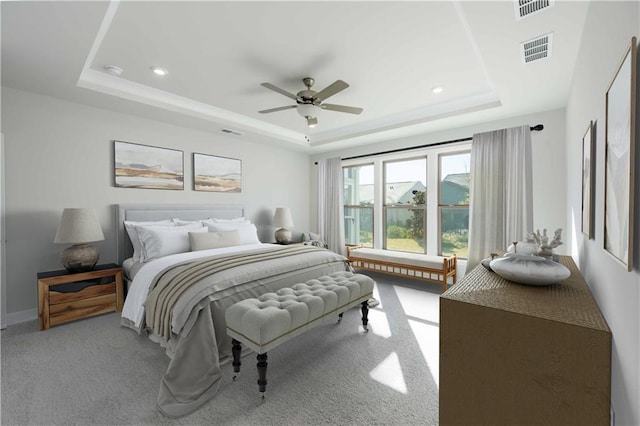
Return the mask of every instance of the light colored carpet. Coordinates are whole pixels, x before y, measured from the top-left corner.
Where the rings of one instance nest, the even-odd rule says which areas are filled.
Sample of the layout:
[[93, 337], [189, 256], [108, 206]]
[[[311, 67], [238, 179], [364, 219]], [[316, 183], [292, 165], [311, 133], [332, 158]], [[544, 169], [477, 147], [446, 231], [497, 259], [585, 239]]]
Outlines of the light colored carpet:
[[434, 425], [438, 423], [438, 355], [439, 285], [371, 273], [366, 273], [377, 281], [376, 297], [381, 303], [369, 312], [370, 332], [362, 333], [359, 308], [347, 311], [341, 324], [326, 324], [311, 330], [269, 352], [266, 401], [260, 404], [254, 353], [244, 357], [241, 375], [236, 382], [231, 381], [232, 369], [230, 364], [224, 365], [225, 378], [217, 395], [194, 414], [177, 420], [164, 417], [155, 408], [160, 379], [169, 361], [163, 350], [151, 341], [119, 325], [119, 315], [114, 313], [62, 325], [40, 332], [35, 321], [15, 325], [1, 332], [1, 425], [61, 425], [65, 424], [154, 425], [325, 425]]

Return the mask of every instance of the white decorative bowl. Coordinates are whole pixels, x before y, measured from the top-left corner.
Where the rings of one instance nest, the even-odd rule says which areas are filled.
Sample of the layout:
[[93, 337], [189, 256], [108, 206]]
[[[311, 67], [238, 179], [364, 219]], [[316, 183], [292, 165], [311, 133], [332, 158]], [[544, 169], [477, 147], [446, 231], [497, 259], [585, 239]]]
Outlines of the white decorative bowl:
[[497, 258], [490, 262], [490, 267], [494, 272], [507, 280], [522, 284], [542, 286], [560, 282], [566, 279], [570, 276], [570, 272], [566, 267], [561, 264], [539, 256], [520, 254], [509, 254], [503, 257]]

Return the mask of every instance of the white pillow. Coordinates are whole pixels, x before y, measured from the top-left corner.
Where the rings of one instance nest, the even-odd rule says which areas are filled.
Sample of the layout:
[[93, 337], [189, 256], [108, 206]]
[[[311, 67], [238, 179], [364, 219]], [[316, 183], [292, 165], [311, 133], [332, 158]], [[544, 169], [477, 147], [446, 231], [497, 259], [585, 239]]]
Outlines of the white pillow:
[[136, 262], [141, 261], [141, 247], [137, 230], [138, 227], [143, 226], [175, 227], [175, 225], [172, 220], [166, 219], [168, 220], [154, 221], [124, 221], [124, 225], [126, 230], [128, 234], [134, 250], [132, 258]]
[[138, 233], [142, 249], [142, 257], [141, 262], [146, 262], [153, 259], [173, 254], [186, 252], [190, 251], [189, 232], [207, 232], [208, 229], [200, 224], [175, 227], [139, 227]]
[[178, 226], [182, 226], [196, 224], [201, 224], [202, 226], [202, 222], [201, 220], [197, 220], [193, 221], [182, 220], [178, 218], [173, 218], [172, 220], [175, 225]]
[[208, 220], [215, 223], [250, 223], [250, 221], [249, 220], [244, 218], [245, 217], [237, 217], [239, 218], [227, 219], [213, 218], [209, 218]]
[[211, 232], [204, 233], [200, 232], [195, 233], [193, 232], [189, 232], [189, 236], [191, 251], [195, 251], [218, 248], [228, 247], [240, 245], [240, 235], [238, 231], [234, 230], [235, 231]]
[[207, 224], [209, 231], [214, 232], [230, 231], [237, 230], [239, 234], [240, 238], [240, 245], [253, 244], [259, 244], [260, 242], [257, 235], [257, 229], [254, 224], [250, 223], [235, 222], [231, 223], [213, 223], [207, 222]]

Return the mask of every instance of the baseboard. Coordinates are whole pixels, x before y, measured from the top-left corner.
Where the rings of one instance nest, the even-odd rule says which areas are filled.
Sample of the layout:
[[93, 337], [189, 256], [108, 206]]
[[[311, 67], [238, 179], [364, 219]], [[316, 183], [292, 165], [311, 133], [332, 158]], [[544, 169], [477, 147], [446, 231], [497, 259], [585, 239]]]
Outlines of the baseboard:
[[30, 309], [7, 314], [7, 326], [9, 326], [24, 322], [33, 320], [37, 320], [38, 316], [37, 310], [36, 308]]

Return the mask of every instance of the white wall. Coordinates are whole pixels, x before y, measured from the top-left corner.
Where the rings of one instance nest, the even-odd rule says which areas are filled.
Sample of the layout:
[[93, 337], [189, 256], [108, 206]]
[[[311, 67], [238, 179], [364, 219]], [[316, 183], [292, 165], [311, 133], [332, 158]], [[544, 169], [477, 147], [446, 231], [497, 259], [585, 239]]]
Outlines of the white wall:
[[[309, 155], [263, 145], [243, 138], [203, 132], [11, 89], [2, 88], [2, 130], [5, 136], [7, 309], [10, 323], [22, 319], [35, 318], [37, 303], [36, 273], [61, 268], [59, 253], [67, 246], [52, 244], [62, 211], [66, 207], [94, 207], [97, 211], [107, 240], [94, 244], [101, 252], [100, 263], [114, 262], [116, 248], [114, 203], [206, 203], [243, 204], [246, 215], [258, 225], [262, 241], [273, 241], [272, 214], [276, 206], [290, 206], [295, 225], [294, 231], [306, 231], [309, 227]], [[117, 188], [113, 185], [113, 139], [184, 150], [185, 191]], [[192, 152], [196, 152], [242, 159], [243, 189], [241, 194], [206, 193], [192, 191]]]
[[[544, 130], [532, 133], [532, 140], [534, 227], [541, 229], [545, 228], [552, 230], [563, 228], [563, 240], [566, 241], [566, 231], [568, 227], [566, 220], [566, 193], [564, 183], [566, 179], [564, 141], [565, 137], [564, 109], [544, 112], [474, 125], [410, 138], [396, 140], [363, 147], [357, 147], [349, 150], [331, 151], [311, 156], [312, 164], [319, 159], [338, 157], [342, 158], [396, 149], [470, 137], [476, 133], [529, 124], [529, 125], [544, 124]], [[311, 178], [312, 193], [311, 224], [316, 224], [316, 177], [314, 173]], [[569, 254], [568, 247], [562, 246], [556, 251], [560, 254]], [[408, 156], [413, 151], [407, 151]]]
[[[572, 252], [601, 309], [613, 334], [612, 373], [612, 403], [615, 414], [616, 425], [640, 425], [640, 210], [639, 194], [640, 190], [640, 145], [636, 139], [636, 159], [635, 248], [635, 266], [633, 272], [628, 272], [603, 249], [605, 128], [605, 94], [633, 35], [640, 35], [640, 8], [638, 2], [591, 2], [588, 13], [567, 109], [566, 123], [567, 131], [567, 206], [568, 220], [571, 225], [571, 237], [574, 242]], [[589, 240], [581, 233], [581, 161], [582, 139], [590, 120], [596, 121], [595, 226], [595, 239]]]
[[0, 132], [0, 329], [4, 329], [7, 325], [6, 282], [6, 275], [5, 277], [6, 264], [5, 253], [6, 255], [5, 244], [5, 206], [4, 189], [5, 185], [4, 170], [4, 156], [4, 134]]

